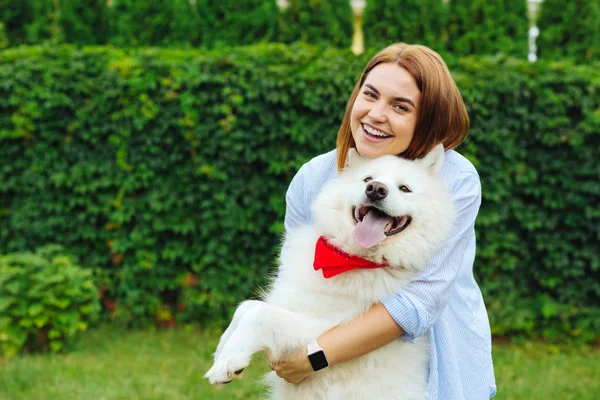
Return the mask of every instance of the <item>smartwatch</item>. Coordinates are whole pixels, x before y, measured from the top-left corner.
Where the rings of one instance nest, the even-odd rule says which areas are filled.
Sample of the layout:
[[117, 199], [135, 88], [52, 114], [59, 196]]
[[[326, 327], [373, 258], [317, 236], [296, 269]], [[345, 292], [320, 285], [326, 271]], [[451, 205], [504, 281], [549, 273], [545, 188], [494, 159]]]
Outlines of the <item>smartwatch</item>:
[[308, 357], [312, 367], [315, 372], [325, 368], [329, 366], [327, 359], [323, 350], [318, 344], [316, 340], [314, 340], [307, 344], [307, 349]]

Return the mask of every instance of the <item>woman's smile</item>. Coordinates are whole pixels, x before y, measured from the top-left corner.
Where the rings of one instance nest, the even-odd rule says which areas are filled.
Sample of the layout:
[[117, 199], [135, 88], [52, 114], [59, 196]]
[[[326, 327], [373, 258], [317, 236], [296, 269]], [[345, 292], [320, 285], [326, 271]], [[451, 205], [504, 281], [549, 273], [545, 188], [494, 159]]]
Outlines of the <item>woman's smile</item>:
[[361, 126], [363, 130], [363, 132], [366, 136], [368, 140], [379, 141], [380, 141], [393, 137], [393, 136], [387, 133], [377, 129], [367, 124], [362, 123]]

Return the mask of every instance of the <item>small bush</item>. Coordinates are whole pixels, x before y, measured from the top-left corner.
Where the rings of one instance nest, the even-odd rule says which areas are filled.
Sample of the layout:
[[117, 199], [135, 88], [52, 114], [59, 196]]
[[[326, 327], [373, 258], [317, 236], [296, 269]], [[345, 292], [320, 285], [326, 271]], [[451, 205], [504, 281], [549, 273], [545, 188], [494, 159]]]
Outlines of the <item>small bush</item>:
[[7, 356], [12, 356], [23, 350], [49, 350], [56, 352], [63, 350], [78, 332], [86, 330], [89, 323], [95, 321], [100, 311], [97, 293], [90, 271], [79, 267], [74, 258], [65, 254], [60, 246], [48, 245], [41, 248], [35, 253], [16, 253], [0, 256], [0, 352]]

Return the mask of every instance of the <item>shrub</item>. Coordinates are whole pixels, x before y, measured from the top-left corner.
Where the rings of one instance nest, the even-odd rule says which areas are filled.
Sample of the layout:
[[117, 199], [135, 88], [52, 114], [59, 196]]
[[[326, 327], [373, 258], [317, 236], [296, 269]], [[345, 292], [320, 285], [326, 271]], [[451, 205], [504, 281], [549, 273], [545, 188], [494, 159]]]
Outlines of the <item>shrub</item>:
[[449, 4], [448, 27], [448, 45], [446, 50], [457, 56], [472, 54], [489, 54], [502, 53], [519, 57], [525, 58], [528, 52], [528, 22], [526, 1], [520, 0], [450, 0]]
[[392, 43], [401, 42], [426, 45], [438, 51], [443, 50], [445, 45], [445, 29], [447, 21], [447, 7], [442, 0], [369, 0], [365, 8], [363, 28], [366, 46], [381, 48]]
[[172, 0], [168, 1], [158, 0], [115, 0], [113, 5], [109, 9], [109, 42], [117, 46], [178, 46], [189, 45], [196, 28], [193, 24], [198, 22], [188, 0]]
[[0, 7], [3, 11], [2, 18], [10, 45], [16, 45], [32, 43], [42, 43], [46, 41], [85, 44], [89, 45], [106, 43], [107, 29], [106, 0], [101, 0], [0, 0]]
[[25, 27], [27, 43], [36, 44], [49, 42], [52, 43], [61, 43], [64, 39], [59, 21], [60, 13], [60, 5], [51, 0], [25, 0], [24, 2], [30, 10], [31, 18]]
[[9, 46], [9, 41], [7, 36], [5, 27], [4, 23], [0, 22], [0, 50], [1, 50]]
[[96, 290], [90, 271], [79, 266], [74, 258], [65, 254], [61, 247], [49, 245], [39, 249], [34, 253], [16, 253], [0, 256], [0, 347], [5, 356], [12, 356], [23, 350], [49, 350], [56, 352], [63, 350], [72, 340], [78, 332], [85, 331], [90, 323], [96, 319], [100, 311]]
[[[136, 324], [147, 319], [190, 321], [225, 320], [237, 302], [252, 295], [272, 267], [283, 223], [285, 189], [298, 168], [313, 156], [332, 149], [350, 91], [371, 54], [355, 57], [348, 51], [299, 45], [269, 45], [208, 52], [143, 49], [125, 51], [111, 48], [23, 47], [0, 52], [0, 235], [0, 251], [19, 251], [58, 241], [80, 256], [85, 265], [99, 265], [108, 275], [105, 307], [118, 317]], [[479, 170], [483, 188], [483, 202], [477, 223], [478, 249], [475, 270], [486, 300], [494, 333], [539, 336], [554, 340], [589, 340], [600, 331], [598, 237], [599, 233], [600, 169], [596, 154], [600, 141], [600, 68], [596, 65], [535, 62], [496, 57], [468, 57], [449, 63], [468, 108], [472, 127], [468, 140], [458, 148]]]
[[0, 0], [0, 10], [2, 10], [2, 24], [3, 22], [7, 42], [11, 45], [18, 45], [27, 43], [26, 27], [29, 22], [30, 24], [32, 17], [32, 10], [28, 1], [20, 0]]
[[558, 0], [545, 0], [541, 5], [540, 13], [537, 24], [540, 29], [540, 35], [537, 39], [538, 53], [540, 57], [549, 60], [556, 60], [565, 57], [575, 58], [581, 62], [589, 62], [593, 60], [600, 61], [600, 0], [574, 0], [566, 2]]
[[241, 2], [237, 0], [223, 0], [219, 1], [207, 0], [196, 0], [196, 12], [200, 21], [197, 27], [199, 36], [193, 43], [205, 48], [212, 48], [222, 46], [237, 46], [269, 41], [275, 39], [277, 24], [280, 13], [275, 0], [248, 0]]
[[59, 23], [61, 28], [64, 42], [84, 45], [101, 44], [107, 43], [108, 37], [108, 11], [105, 0], [62, 0], [60, 3]]
[[287, 43], [302, 41], [307, 43], [331, 45], [346, 48], [352, 44], [353, 29], [352, 20], [352, 10], [348, 0], [288, 0], [289, 6], [282, 14], [279, 23], [279, 41]]

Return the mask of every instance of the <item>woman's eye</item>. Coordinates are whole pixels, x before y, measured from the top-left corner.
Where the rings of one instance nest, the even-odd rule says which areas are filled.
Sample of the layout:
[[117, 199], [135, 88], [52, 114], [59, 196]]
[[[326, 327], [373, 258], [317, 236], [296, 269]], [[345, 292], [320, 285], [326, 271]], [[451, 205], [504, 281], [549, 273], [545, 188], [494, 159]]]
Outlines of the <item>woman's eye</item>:
[[372, 177], [368, 176], [362, 180], [366, 183], [372, 180]]
[[405, 106], [399, 105], [395, 105], [397, 106], [393, 106], [398, 110], [403, 112], [407, 112], [408, 110]]
[[407, 186], [403, 185], [399, 187], [400, 190], [405, 193], [411, 193], [411, 191]]
[[374, 98], [375, 100], [376, 96], [373, 92], [369, 91], [365, 91], [364, 93], [367, 97]]

